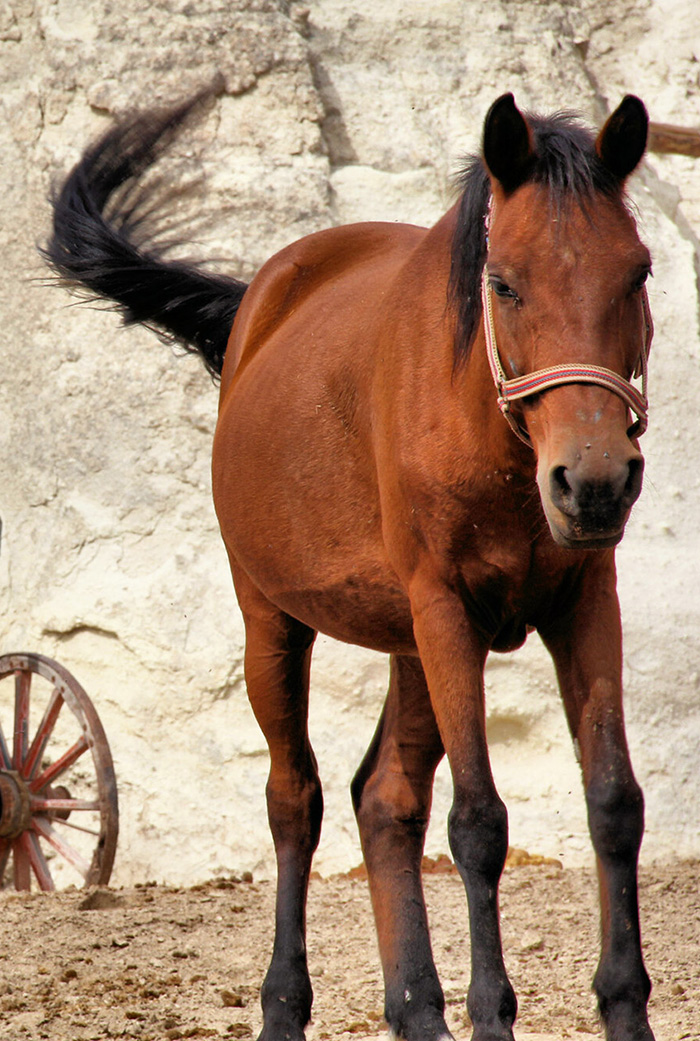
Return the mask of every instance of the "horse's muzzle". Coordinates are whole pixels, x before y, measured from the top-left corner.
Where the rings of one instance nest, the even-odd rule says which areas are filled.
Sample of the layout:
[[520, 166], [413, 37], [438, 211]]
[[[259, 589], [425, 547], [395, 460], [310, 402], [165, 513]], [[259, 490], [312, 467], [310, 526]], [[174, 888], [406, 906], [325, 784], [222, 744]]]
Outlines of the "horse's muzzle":
[[572, 548], [601, 548], [614, 545], [621, 539], [631, 508], [638, 498], [642, 488], [644, 460], [638, 452], [629, 458], [615, 463], [606, 457], [602, 466], [592, 467], [585, 456], [571, 466], [561, 464], [550, 467], [543, 491], [543, 504], [552, 535], [558, 544]]

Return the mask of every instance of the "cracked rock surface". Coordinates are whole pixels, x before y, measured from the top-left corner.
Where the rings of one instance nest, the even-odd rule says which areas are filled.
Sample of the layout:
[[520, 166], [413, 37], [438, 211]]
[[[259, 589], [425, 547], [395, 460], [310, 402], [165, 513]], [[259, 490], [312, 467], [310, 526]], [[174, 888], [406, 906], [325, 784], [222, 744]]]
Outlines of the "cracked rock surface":
[[[248, 280], [285, 243], [335, 223], [376, 218], [431, 224], [449, 207], [460, 157], [478, 147], [484, 113], [497, 95], [512, 89], [521, 107], [541, 111], [571, 108], [598, 124], [626, 91], [641, 95], [655, 121], [700, 127], [700, 38], [692, 0], [515, 0], [376, 3], [355, 10], [344, 2], [131, 0], [1, 0], [0, 5], [0, 241], [3, 259], [0, 411], [2, 544], [0, 549], [1, 651], [35, 651], [55, 657], [73, 671], [95, 702], [115, 754], [122, 809], [122, 834], [114, 880], [124, 885], [151, 878], [187, 884], [226, 868], [270, 875], [272, 860], [264, 807], [267, 754], [245, 699], [242, 676], [242, 629], [210, 499], [209, 461], [217, 392], [194, 358], [177, 358], [144, 329], [123, 330], [110, 313], [73, 306], [64, 292], [48, 286], [34, 246], [46, 238], [50, 187], [113, 117], [131, 108], [175, 100], [220, 75], [226, 89], [206, 117], [178, 141], [159, 173], [191, 191], [178, 194], [174, 214], [187, 239], [184, 252]], [[643, 445], [647, 460], [646, 488], [618, 555], [626, 639], [627, 714], [633, 758], [647, 797], [647, 858], [700, 854], [700, 597], [700, 479], [695, 459], [698, 434], [700, 159], [651, 155], [631, 186], [643, 236], [652, 249], [655, 276], [650, 292], [656, 327], [651, 368], [651, 424]], [[487, 668], [489, 725], [495, 777], [510, 811], [511, 843], [576, 865], [589, 857], [583, 800], [549, 661], [536, 641], [515, 656], [495, 658]], [[386, 681], [386, 663], [376, 655], [320, 640], [314, 670], [311, 731], [325, 785], [326, 819], [316, 867], [326, 875], [360, 860], [347, 786], [375, 727]], [[444, 852], [449, 786], [444, 770], [439, 777], [428, 853]], [[10, 726], [13, 692], [0, 685], [0, 721]]]

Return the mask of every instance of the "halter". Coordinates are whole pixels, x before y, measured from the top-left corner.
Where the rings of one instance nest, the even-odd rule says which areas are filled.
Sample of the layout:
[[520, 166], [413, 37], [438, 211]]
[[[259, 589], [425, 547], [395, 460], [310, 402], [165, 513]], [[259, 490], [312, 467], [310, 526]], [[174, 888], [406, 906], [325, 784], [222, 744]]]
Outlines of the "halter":
[[[537, 394], [556, 386], [574, 383], [590, 383], [599, 385], [617, 394], [638, 418], [627, 431], [628, 437], [635, 438], [643, 434], [648, 424], [648, 405], [647, 390], [648, 360], [653, 334], [653, 322], [646, 288], [642, 288], [641, 301], [644, 327], [642, 347], [633, 375], [641, 378], [641, 393], [632, 383], [610, 369], [589, 364], [566, 364], [553, 366], [511, 379], [507, 378], [498, 351], [493, 318], [492, 301], [486, 263], [482, 278], [482, 298], [487, 356], [492, 376], [498, 392], [498, 406], [516, 436], [528, 446], [533, 447], [528, 432], [517, 422], [510, 409], [511, 402]], [[488, 243], [491, 209], [490, 205], [486, 222]]]

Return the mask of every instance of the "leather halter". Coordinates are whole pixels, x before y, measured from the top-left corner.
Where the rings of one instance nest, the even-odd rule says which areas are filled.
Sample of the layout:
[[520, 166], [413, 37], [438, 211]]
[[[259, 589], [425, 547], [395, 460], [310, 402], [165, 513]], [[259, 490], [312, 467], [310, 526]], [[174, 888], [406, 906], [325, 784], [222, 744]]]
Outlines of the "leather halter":
[[[646, 287], [640, 291], [644, 330], [641, 350], [633, 375], [641, 378], [641, 393], [631, 382], [610, 369], [588, 364], [562, 364], [538, 370], [520, 377], [508, 379], [499, 356], [495, 332], [487, 263], [482, 278], [482, 298], [487, 356], [492, 376], [498, 392], [498, 406], [513, 431], [520, 440], [533, 448], [528, 432], [517, 422], [511, 411], [511, 402], [538, 394], [555, 386], [574, 383], [587, 383], [598, 384], [618, 395], [638, 418], [627, 431], [628, 437], [635, 438], [644, 433], [648, 424], [648, 404], [647, 391], [648, 359], [653, 336], [653, 323]], [[490, 214], [487, 219], [487, 237]]]

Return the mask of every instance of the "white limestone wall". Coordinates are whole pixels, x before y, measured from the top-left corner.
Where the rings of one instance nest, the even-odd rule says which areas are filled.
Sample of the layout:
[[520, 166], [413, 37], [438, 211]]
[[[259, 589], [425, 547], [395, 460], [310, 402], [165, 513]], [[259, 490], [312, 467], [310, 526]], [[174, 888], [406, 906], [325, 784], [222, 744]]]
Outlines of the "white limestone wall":
[[[184, 0], [3, 0], [0, 4], [0, 315], [0, 444], [1, 448], [0, 653], [29, 649], [53, 656], [74, 672], [92, 696], [108, 733], [119, 778], [123, 830], [113, 882], [191, 882], [223, 869], [272, 872], [265, 814], [266, 750], [246, 701], [241, 666], [242, 630], [210, 499], [209, 459], [217, 392], [195, 358], [179, 358], [144, 329], [122, 330], [112, 314], [75, 306], [62, 291], [46, 286], [34, 246], [47, 236], [49, 185], [72, 165], [85, 143], [125, 109], [179, 98], [221, 72], [227, 91], [207, 118], [178, 143], [164, 169], [175, 180], [194, 180], [191, 252], [245, 278], [284, 243], [334, 223], [373, 218], [431, 223], [449, 206], [460, 156], [478, 147], [482, 118], [495, 96], [512, 89], [522, 107], [543, 111], [571, 107], [598, 123], [626, 91], [642, 95], [654, 120], [700, 126], [700, 36], [692, 0], [421, 2], [316, 0], [309, 5], [261, 0], [189, 3]], [[626, 637], [627, 714], [633, 756], [648, 799], [645, 857], [700, 854], [700, 558], [698, 465], [700, 160], [651, 156], [632, 187], [656, 274], [650, 290], [657, 329], [651, 368], [651, 426], [645, 437], [647, 484], [618, 557]], [[510, 811], [511, 843], [573, 863], [589, 856], [580, 784], [548, 659], [535, 640], [520, 652], [488, 663], [489, 727], [495, 774]], [[347, 787], [375, 726], [387, 676], [383, 658], [320, 638], [315, 658], [311, 729], [325, 785], [326, 819], [316, 867], [325, 875], [357, 864], [360, 855]], [[445, 851], [449, 783], [441, 771], [428, 852]], [[7, 730], [11, 719], [10, 697], [0, 685], [0, 719]]]

